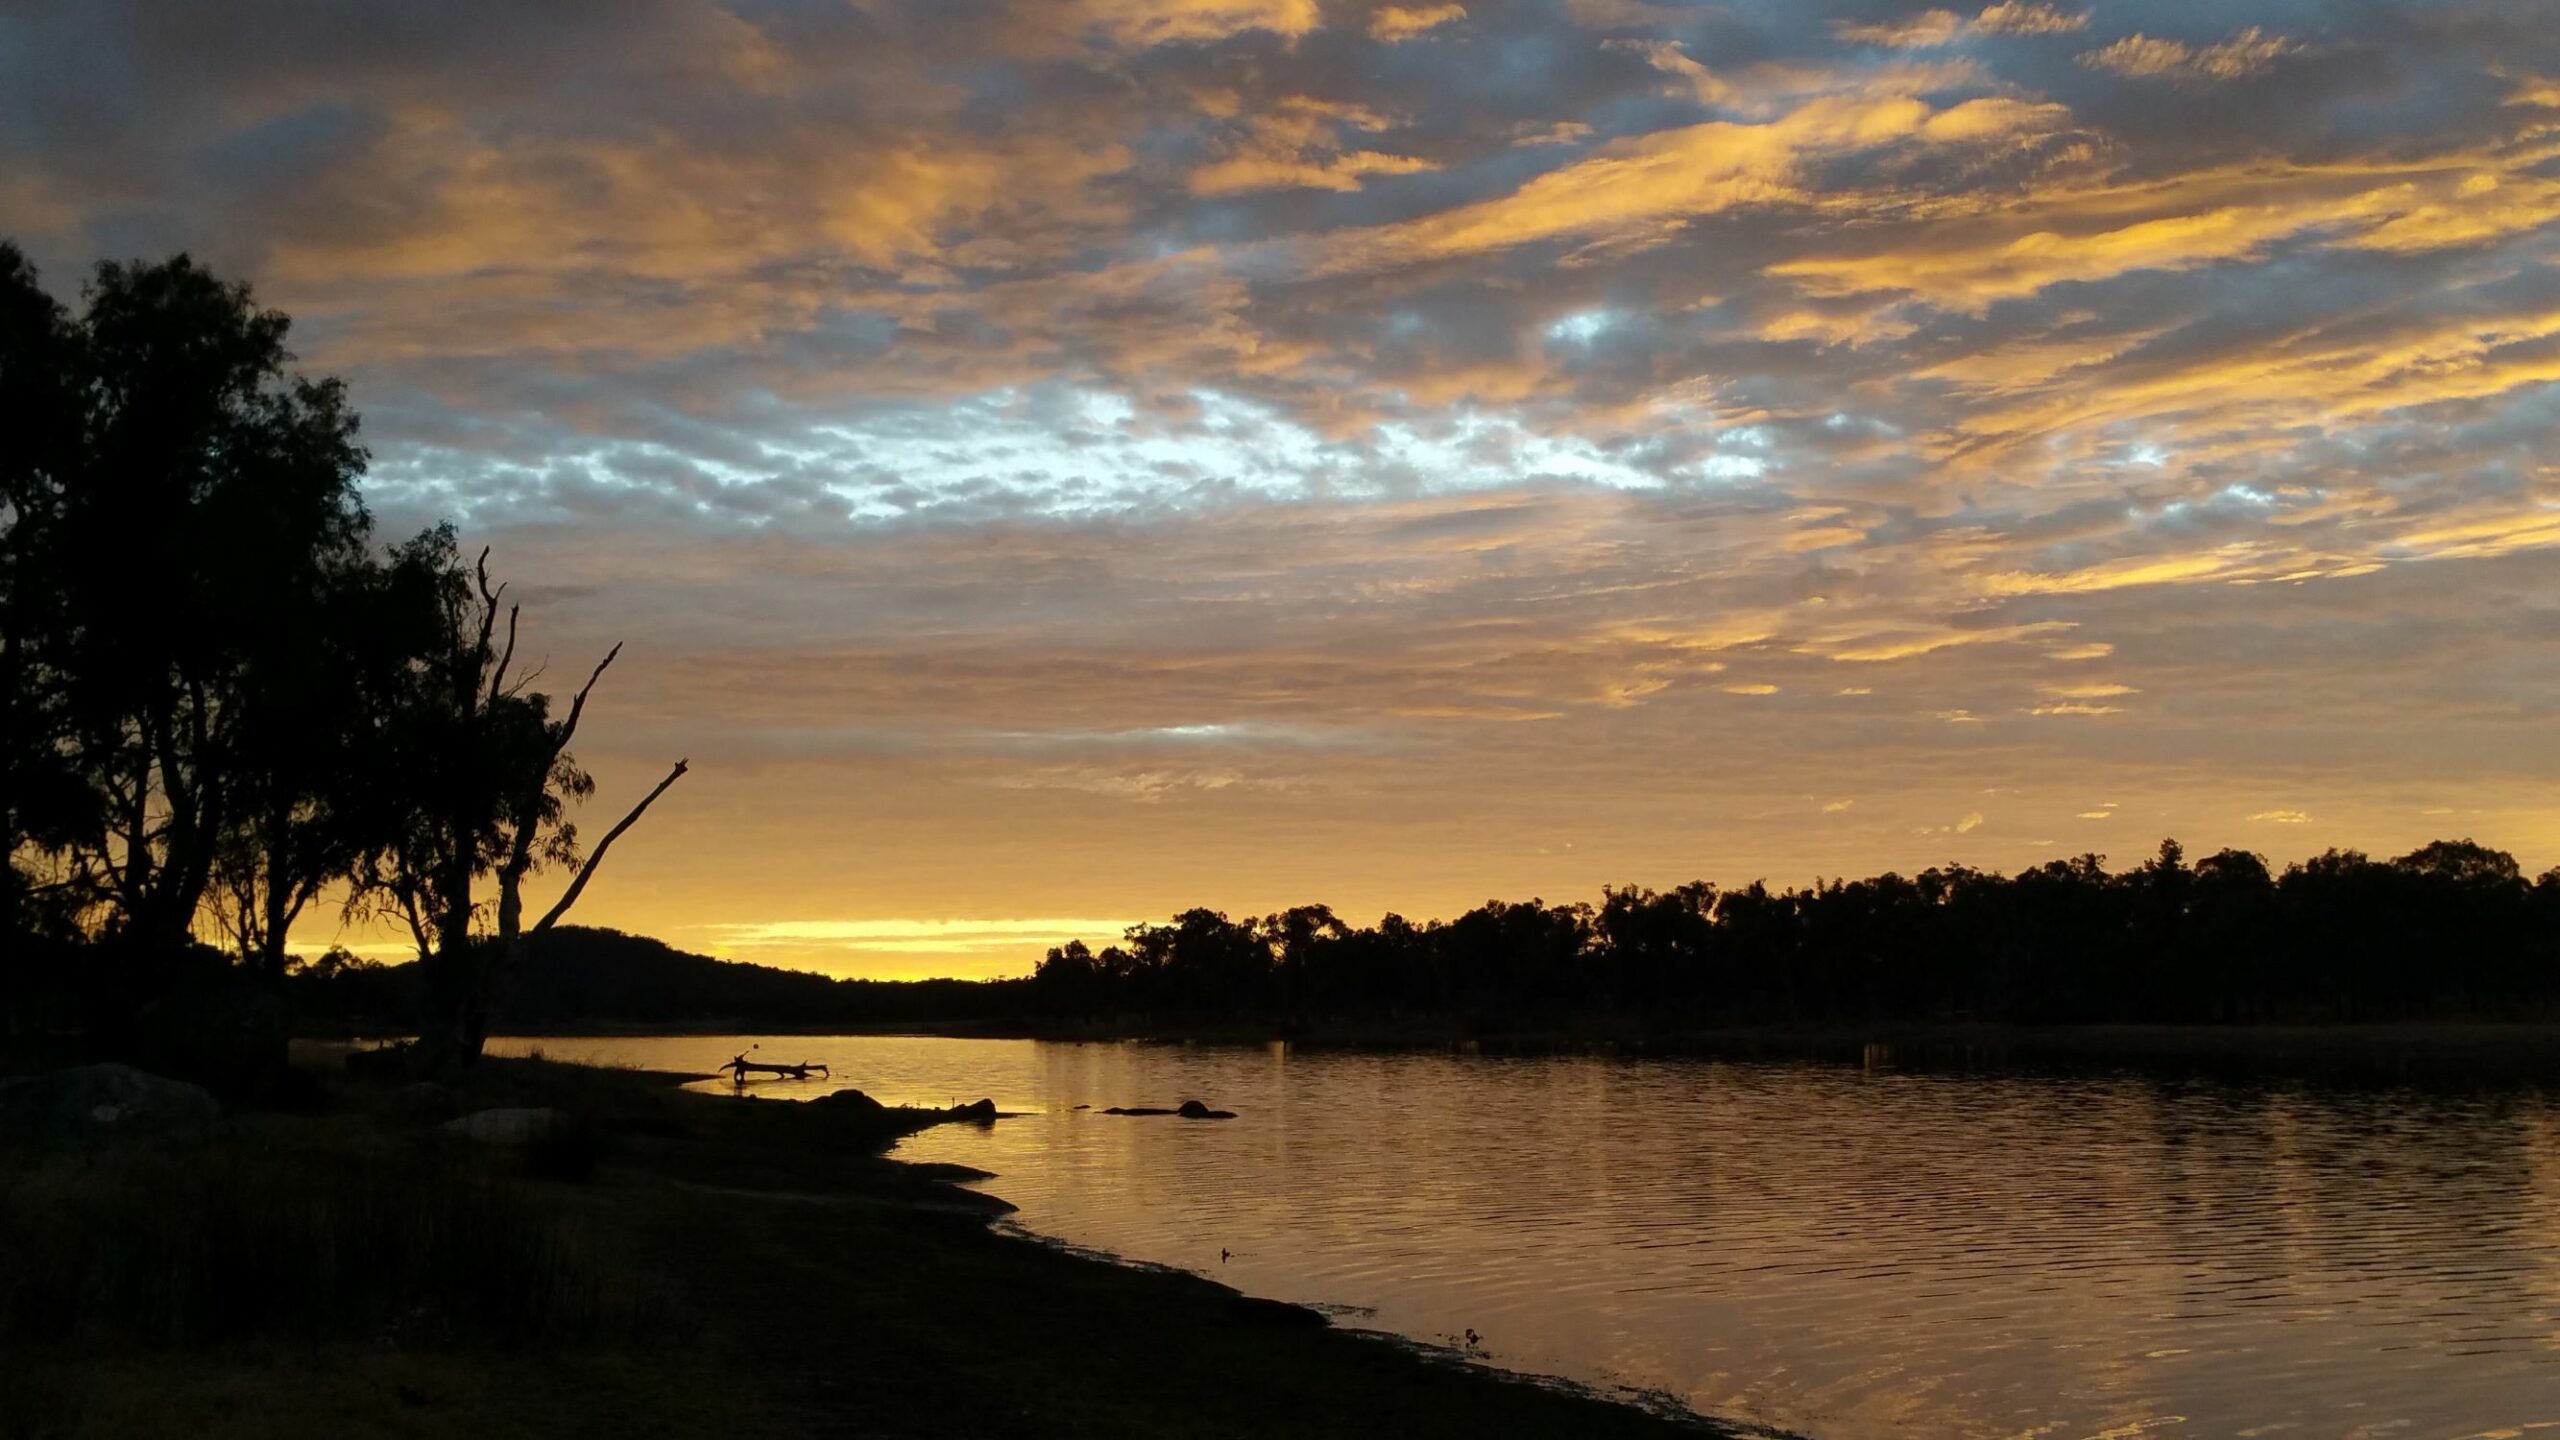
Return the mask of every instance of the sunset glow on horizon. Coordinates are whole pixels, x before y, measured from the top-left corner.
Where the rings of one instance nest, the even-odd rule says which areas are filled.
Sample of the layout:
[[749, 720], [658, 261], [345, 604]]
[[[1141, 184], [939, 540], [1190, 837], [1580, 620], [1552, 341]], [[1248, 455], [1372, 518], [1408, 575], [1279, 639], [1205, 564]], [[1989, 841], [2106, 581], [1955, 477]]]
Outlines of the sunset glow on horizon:
[[[2294, 860], [2334, 845], [2391, 855], [2451, 835], [2560, 860], [2560, 32], [2548, 3], [1735, 3], [1341, 4], [1326, 0], [1040, 0], [168, 7], [109, 0], [20, 6], [0, 22], [0, 221], [66, 298], [92, 261], [189, 250], [291, 315], [302, 369], [347, 377], [374, 458], [365, 496], [388, 537], [451, 517], [526, 605], [526, 647], [561, 690], [622, 640], [575, 747], [600, 784], [584, 828], [599, 832], [681, 755], [693, 771], [618, 847], [576, 917], [733, 958], [878, 977], [1024, 974], [1049, 945], [1200, 905], [1240, 915], [1323, 901], [1354, 921], [1449, 915], [1489, 898], [1596, 899], [1603, 884], [1788, 882], [1958, 862], [2008, 871], [2094, 850], [2129, 866], [2168, 838]], [[398, 937], [322, 921], [295, 939], [397, 955]]]

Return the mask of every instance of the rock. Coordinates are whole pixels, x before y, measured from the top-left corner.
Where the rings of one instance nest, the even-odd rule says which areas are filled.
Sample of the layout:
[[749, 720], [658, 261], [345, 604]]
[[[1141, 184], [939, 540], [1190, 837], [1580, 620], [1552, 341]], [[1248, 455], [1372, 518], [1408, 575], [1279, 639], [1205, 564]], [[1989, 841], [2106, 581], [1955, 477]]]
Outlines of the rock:
[[575, 1126], [571, 1116], [551, 1106], [524, 1108], [495, 1108], [478, 1111], [438, 1126], [439, 1133], [479, 1143], [502, 1146], [525, 1146], [564, 1136]]
[[954, 1107], [951, 1113], [954, 1119], [987, 1123], [997, 1118], [997, 1111], [993, 1101], [986, 1097], [978, 1101]]
[[449, 1087], [433, 1081], [421, 1080], [402, 1087], [391, 1095], [389, 1106], [392, 1113], [402, 1118], [423, 1121], [441, 1120], [453, 1113], [454, 1097]]
[[887, 1108], [858, 1088], [847, 1088], [830, 1093], [808, 1102], [813, 1108], [825, 1113], [863, 1117], [876, 1116]]
[[0, 1139], [54, 1145], [84, 1145], [131, 1138], [161, 1137], [191, 1140], [209, 1139], [219, 1129], [223, 1109], [211, 1092], [195, 1084], [170, 1079], [118, 1064], [97, 1064], [11, 1082], [0, 1088]]

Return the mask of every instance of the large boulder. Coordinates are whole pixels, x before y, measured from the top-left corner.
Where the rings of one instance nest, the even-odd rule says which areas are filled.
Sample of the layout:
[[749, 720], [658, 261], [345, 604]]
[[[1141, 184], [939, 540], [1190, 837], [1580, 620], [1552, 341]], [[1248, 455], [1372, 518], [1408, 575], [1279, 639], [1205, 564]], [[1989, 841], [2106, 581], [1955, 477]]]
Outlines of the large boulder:
[[32, 1078], [0, 1082], [0, 1140], [48, 1145], [77, 1146], [140, 1138], [208, 1139], [218, 1132], [223, 1117], [220, 1101], [202, 1087], [113, 1063], [82, 1066]]
[[830, 1093], [808, 1103], [817, 1111], [835, 1116], [867, 1119], [882, 1114], [887, 1107], [857, 1088], [847, 1088]]

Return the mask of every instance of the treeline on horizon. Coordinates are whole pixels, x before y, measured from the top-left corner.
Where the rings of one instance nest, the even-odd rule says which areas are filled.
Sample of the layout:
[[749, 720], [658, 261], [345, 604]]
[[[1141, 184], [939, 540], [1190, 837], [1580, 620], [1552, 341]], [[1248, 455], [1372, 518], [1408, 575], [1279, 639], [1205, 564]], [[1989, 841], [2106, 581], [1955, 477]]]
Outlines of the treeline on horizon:
[[1394, 914], [1356, 928], [1320, 905], [1240, 921], [1203, 908], [1137, 928], [1098, 952], [1077, 941], [1049, 950], [1029, 984], [1036, 1012], [1054, 1016], [1454, 1017], [1497, 1028], [1602, 1012], [1682, 1025], [1899, 1020], [2180, 1023], [2542, 1017], [2560, 1011], [2560, 869], [2527, 880], [2513, 856], [2466, 840], [2445, 840], [2387, 861], [2337, 849], [2276, 871], [2258, 854], [2227, 849], [2189, 865], [2175, 840], [2142, 865], [2112, 874], [2094, 853], [2005, 875], [1959, 865], [1776, 890], [1760, 882], [1729, 891], [1702, 880], [1666, 891], [1606, 888], [1598, 904], [1490, 901], [1451, 920], [1416, 923]]
[[[185, 257], [97, 265], [75, 311], [49, 295], [22, 251], [0, 246], [0, 790], [0, 1035], [71, 1035], [97, 1057], [201, 1059], [204, 1047], [230, 1047], [232, 1070], [281, 1070], [288, 933], [303, 915], [332, 904], [393, 927], [413, 940], [422, 982], [411, 1022], [432, 1065], [472, 1061], [495, 1003], [522, 968], [524, 943], [561, 921], [616, 838], [686, 770], [682, 762], [614, 828], [586, 844], [572, 816], [595, 786], [569, 750], [591, 694], [620, 647], [602, 656], [564, 705], [532, 684], [540, 669], [519, 659], [519, 609], [445, 524], [396, 541], [378, 537], [358, 487], [368, 461], [343, 384], [294, 372], [286, 317]], [[548, 869], [568, 877], [548, 908], [529, 902], [529, 880]]]
[[[1934, 1022], [2219, 1024], [2549, 1018], [2560, 1014], [2560, 869], [2528, 881], [2510, 854], [2452, 839], [2386, 861], [2336, 849], [2276, 871], [2256, 853], [2227, 850], [2190, 864], [2174, 841], [2143, 865], [2115, 873], [2093, 854], [2006, 875], [1959, 866], [1797, 887], [1606, 888], [1598, 905], [1490, 901], [1453, 919], [1351, 926], [1322, 905], [1239, 919], [1204, 908], [1136, 927], [1099, 952], [1076, 940], [1051, 949], [1029, 979], [854, 980], [695, 955], [612, 930], [567, 926], [529, 942], [525, 978], [508, 993], [499, 1021], [524, 1031], [628, 1023], [684, 1029], [1049, 1025], [1082, 1034], [1225, 1025], [1290, 1033], [1349, 1023], [1491, 1033], [1566, 1031], [1593, 1018], [1630, 1022], [1639, 1032], [1795, 1023]], [[379, 1030], [415, 1010], [418, 970], [334, 954], [295, 971], [296, 1008], [311, 1022]]]

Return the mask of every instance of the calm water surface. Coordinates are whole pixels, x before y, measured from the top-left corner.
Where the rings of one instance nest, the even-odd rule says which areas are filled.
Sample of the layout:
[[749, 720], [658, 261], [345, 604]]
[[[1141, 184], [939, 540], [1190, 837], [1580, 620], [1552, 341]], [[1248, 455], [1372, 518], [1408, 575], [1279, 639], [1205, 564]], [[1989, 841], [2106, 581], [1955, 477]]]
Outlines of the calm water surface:
[[[1812, 1066], [1598, 1058], [1512, 1059], [897, 1037], [764, 1038], [760, 1058], [827, 1060], [839, 1080], [897, 1104], [991, 1097], [1023, 1118], [924, 1132], [896, 1153], [987, 1169], [1025, 1228], [1075, 1244], [1200, 1271], [1252, 1293], [1361, 1309], [1347, 1321], [1433, 1341], [1475, 1330], [1497, 1365], [1669, 1392], [1699, 1410], [1836, 1440], [1891, 1436], [2507, 1436], [2560, 1423], [2560, 1111], [2542, 1090], [2511, 1087], [2467, 1093], [2097, 1077], [1898, 1073]], [[498, 1047], [670, 1068], [709, 1069], [758, 1037], [511, 1041]], [[1241, 1113], [1228, 1123], [1103, 1116], [1105, 1105], [1169, 1105], [1193, 1096]]]

